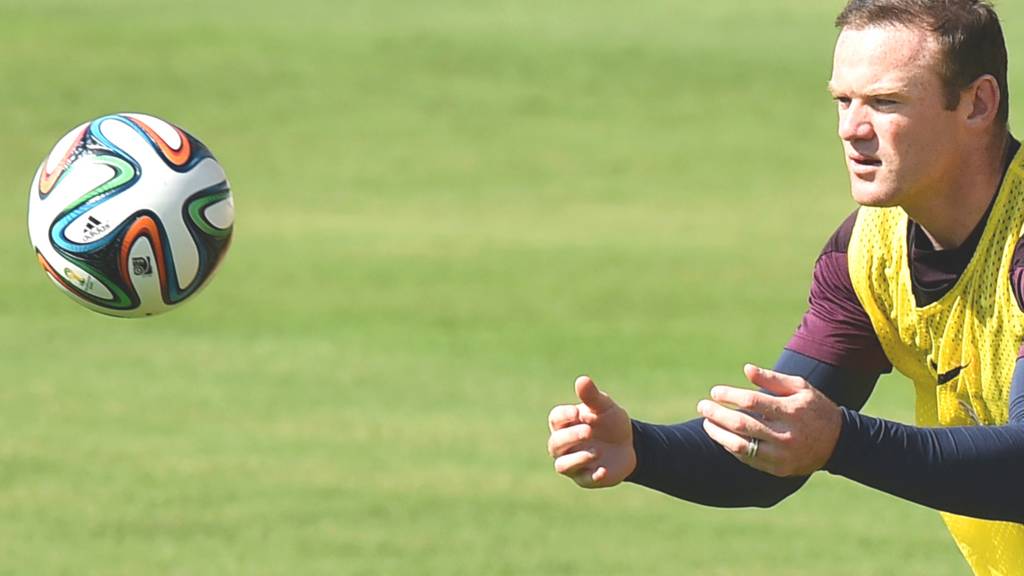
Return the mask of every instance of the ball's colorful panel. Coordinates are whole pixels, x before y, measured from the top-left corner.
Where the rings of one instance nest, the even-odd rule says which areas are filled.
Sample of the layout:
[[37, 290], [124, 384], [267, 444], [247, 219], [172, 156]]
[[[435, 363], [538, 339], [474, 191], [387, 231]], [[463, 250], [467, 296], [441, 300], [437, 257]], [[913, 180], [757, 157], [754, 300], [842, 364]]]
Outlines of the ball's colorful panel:
[[[80, 194], [67, 205], [58, 216], [51, 233], [54, 242], [63, 249], [71, 252], [80, 253], [100, 247], [109, 242], [112, 230], [123, 219], [113, 211], [109, 200], [130, 188], [138, 176], [132, 165], [114, 156], [92, 156], [84, 158], [73, 166], [61, 188]], [[81, 171], [86, 175], [80, 180], [71, 178]], [[106, 180], [99, 180], [106, 175]], [[53, 197], [54, 202], [60, 197]]]
[[38, 192], [40, 196], [46, 196], [63, 174], [75, 153], [85, 133], [89, 123], [84, 123], [71, 131], [58, 141], [41, 167]]
[[153, 217], [146, 215], [142, 215], [135, 219], [133, 223], [126, 230], [121, 242], [120, 257], [120, 271], [125, 285], [131, 285], [131, 261], [132, 251], [136, 244], [144, 241], [146, 245], [151, 247], [150, 252], [153, 257], [153, 268], [157, 273], [160, 285], [166, 285], [168, 280], [165, 244], [162, 233]]
[[[167, 293], [167, 273], [164, 255], [159, 234], [154, 229], [150, 228], [149, 232], [155, 235], [146, 234], [137, 236], [130, 244], [126, 242], [122, 247], [124, 258], [122, 264], [125, 284], [131, 286], [141, 302], [155, 303], [162, 302], [168, 305], [174, 304]], [[138, 223], [145, 227], [152, 227], [154, 222], [140, 219]]]
[[[133, 299], [130, 294], [106, 277], [96, 269], [83, 261], [65, 259], [59, 255], [54, 258], [61, 270], [39, 251], [37, 251], [37, 258], [41, 266], [51, 279], [71, 297], [81, 303], [95, 310], [117, 312], [125, 312], [137, 307], [138, 301]], [[69, 270], [79, 270], [70, 274], [62, 273]]]
[[197, 194], [186, 204], [189, 217], [194, 224], [203, 232], [211, 236], [223, 238], [231, 234], [234, 218], [233, 202], [226, 181], [224, 183]]
[[107, 185], [106, 189], [111, 188], [108, 184], [117, 179], [114, 185], [125, 183], [135, 174], [128, 164], [116, 157], [101, 157], [91, 154], [81, 157], [68, 168], [63, 178], [52, 190], [44, 205], [48, 208], [46, 214], [58, 215], [60, 211], [66, 211], [88, 201], [96, 191]]
[[115, 299], [113, 293], [97, 278], [83, 269], [70, 263], [59, 270], [63, 277], [78, 289], [91, 295], [100, 300], [111, 300]]
[[230, 196], [226, 196], [206, 208], [202, 213], [203, 217], [213, 226], [222, 231], [226, 231], [232, 228], [234, 221], [234, 207], [233, 200]]
[[137, 113], [126, 113], [122, 115], [129, 118], [141, 127], [145, 127], [148, 133], [154, 133], [156, 138], [161, 139], [168, 148], [175, 151], [187, 149], [188, 143], [180, 129], [158, 118], [149, 115]]
[[124, 114], [130, 119], [149, 136], [152, 143], [156, 145], [167, 161], [177, 166], [184, 166], [190, 158], [191, 154], [190, 142], [183, 132], [175, 127], [154, 117], [140, 114]]

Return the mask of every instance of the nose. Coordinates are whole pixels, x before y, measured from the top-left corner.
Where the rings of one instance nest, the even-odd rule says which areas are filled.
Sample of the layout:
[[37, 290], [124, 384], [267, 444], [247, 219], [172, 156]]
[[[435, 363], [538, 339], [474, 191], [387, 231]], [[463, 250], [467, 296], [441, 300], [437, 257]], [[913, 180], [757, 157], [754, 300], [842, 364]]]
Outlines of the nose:
[[874, 130], [870, 116], [870, 108], [855, 100], [850, 103], [848, 107], [839, 111], [838, 132], [839, 137], [845, 141], [866, 140], [874, 138]]

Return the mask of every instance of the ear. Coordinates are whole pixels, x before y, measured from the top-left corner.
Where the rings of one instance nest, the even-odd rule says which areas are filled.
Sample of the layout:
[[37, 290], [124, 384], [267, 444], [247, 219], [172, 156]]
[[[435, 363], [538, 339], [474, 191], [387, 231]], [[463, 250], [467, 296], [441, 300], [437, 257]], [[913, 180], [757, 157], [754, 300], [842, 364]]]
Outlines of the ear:
[[961, 94], [961, 103], [966, 114], [965, 119], [970, 127], [983, 128], [992, 124], [995, 120], [999, 107], [1001, 97], [999, 84], [992, 75], [985, 74], [981, 76], [969, 85]]

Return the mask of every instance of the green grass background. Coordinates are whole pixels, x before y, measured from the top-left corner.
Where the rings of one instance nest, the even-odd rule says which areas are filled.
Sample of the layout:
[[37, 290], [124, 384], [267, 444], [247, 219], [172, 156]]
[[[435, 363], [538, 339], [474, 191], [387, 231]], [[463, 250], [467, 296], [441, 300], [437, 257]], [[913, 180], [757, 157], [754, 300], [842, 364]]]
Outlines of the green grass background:
[[[741, 383], [743, 362], [771, 363], [800, 319], [814, 257], [833, 229], [852, 208], [827, 92], [837, 1], [616, 2], [301, 0], [289, 2], [0, 0], [0, 497], [0, 574], [486, 574], [800, 575], [967, 574], [937, 514], [836, 478], [818, 474], [801, 493], [772, 510], [709, 510], [633, 486], [588, 493], [554, 474], [545, 448], [547, 411], [570, 399], [575, 375], [588, 372], [639, 418], [665, 423], [692, 418], [696, 402], [716, 383]], [[51, 286], [35, 262], [24, 228], [28, 187], [37, 164], [63, 133], [86, 119], [116, 111], [143, 111], [177, 122], [206, 142], [225, 165], [235, 191], [236, 241], [216, 280], [196, 301], [166, 316], [138, 321], [108, 319], [78, 307]], [[885, 378], [866, 410], [899, 420], [911, 418], [911, 392], [903, 379]], [[1011, 51], [1011, 87], [1019, 86], [1024, 10], [1006, 1], [1001, 7]]]

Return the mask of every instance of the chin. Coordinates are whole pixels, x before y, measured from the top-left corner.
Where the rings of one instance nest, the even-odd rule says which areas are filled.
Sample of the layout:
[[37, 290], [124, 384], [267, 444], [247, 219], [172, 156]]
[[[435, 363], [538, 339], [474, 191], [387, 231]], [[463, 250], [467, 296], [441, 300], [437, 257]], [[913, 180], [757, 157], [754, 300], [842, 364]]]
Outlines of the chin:
[[875, 182], [866, 182], [855, 177], [851, 177], [851, 194], [854, 200], [861, 206], [874, 207], [892, 207], [898, 205], [899, 194], [894, 190], [885, 186], [881, 186]]

